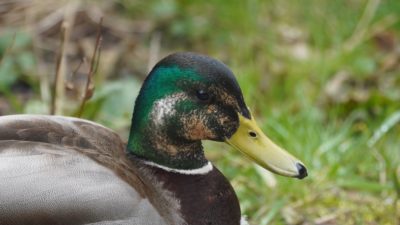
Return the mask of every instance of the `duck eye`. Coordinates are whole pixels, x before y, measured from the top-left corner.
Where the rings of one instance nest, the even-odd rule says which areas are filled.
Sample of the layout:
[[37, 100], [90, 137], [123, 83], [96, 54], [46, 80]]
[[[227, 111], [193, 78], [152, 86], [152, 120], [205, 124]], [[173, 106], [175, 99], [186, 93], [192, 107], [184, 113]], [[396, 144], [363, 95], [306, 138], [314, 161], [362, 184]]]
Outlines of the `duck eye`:
[[248, 135], [249, 133], [249, 137], [250, 135], [252, 138], [256, 138], [257, 137], [257, 133], [253, 131], [249, 131]]
[[210, 96], [206, 91], [202, 90], [198, 90], [196, 93], [198, 99], [202, 101], [208, 101], [210, 98]]

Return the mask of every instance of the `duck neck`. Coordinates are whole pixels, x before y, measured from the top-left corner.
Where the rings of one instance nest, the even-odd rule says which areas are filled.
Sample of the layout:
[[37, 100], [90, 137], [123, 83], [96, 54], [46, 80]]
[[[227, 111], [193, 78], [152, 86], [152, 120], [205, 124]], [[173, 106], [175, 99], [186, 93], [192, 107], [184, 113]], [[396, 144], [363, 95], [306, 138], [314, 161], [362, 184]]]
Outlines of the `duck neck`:
[[149, 120], [138, 120], [134, 113], [132, 121], [132, 125], [127, 148], [128, 152], [136, 156], [149, 162], [153, 165], [158, 166], [161, 168], [169, 168], [173, 170], [195, 170], [207, 166], [208, 162], [205, 157], [201, 141], [195, 141], [187, 140], [176, 134], [182, 131], [172, 122], [165, 124], [158, 124], [151, 119]]

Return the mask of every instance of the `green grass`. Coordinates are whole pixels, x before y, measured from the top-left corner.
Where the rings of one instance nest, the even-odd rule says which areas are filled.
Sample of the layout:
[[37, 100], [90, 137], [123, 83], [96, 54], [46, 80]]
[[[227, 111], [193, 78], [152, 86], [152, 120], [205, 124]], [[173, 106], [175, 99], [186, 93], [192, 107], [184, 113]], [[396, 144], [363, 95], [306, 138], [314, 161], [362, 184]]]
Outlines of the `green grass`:
[[[152, 32], [162, 33], [162, 53], [168, 53], [181, 50], [201, 52], [223, 60], [236, 74], [248, 105], [254, 112], [264, 131], [275, 141], [302, 160], [308, 167], [310, 175], [306, 180], [298, 180], [268, 175], [239, 154], [222, 144], [207, 143], [207, 154], [231, 181], [240, 199], [242, 209], [252, 224], [400, 224], [400, 124], [400, 67], [398, 63], [388, 69], [384, 66], [394, 57], [400, 57], [394, 48], [399, 48], [400, 30], [400, 1], [393, 0], [381, 1], [350, 0], [328, 1], [309, 0], [303, 1], [254, 0], [250, 1], [176, 1], [172, 0], [154, 1], [133, 1], [119, 0], [113, 9], [121, 16], [133, 20], [148, 20], [155, 26], [140, 44], [148, 49]], [[134, 95], [140, 82], [133, 78], [136, 74], [115, 74], [113, 78], [97, 83], [95, 96], [88, 105], [84, 115], [120, 131], [121, 135], [126, 136]], [[33, 59], [29, 52], [34, 44], [17, 45], [20, 36], [18, 32], [14, 51], [4, 56], [0, 67], [0, 83], [2, 96], [12, 103], [12, 112], [18, 113], [35, 111], [35, 107], [25, 107], [18, 104], [10, 89], [16, 78], [26, 80], [33, 87], [35, 95], [39, 96], [38, 78], [31, 70]], [[332, 84], [332, 80], [341, 72], [346, 73], [348, 81], [330, 98], [326, 90]], [[10, 35], [0, 37], [0, 53], [4, 55], [7, 44], [13, 42]], [[388, 44], [393, 39], [395, 44], [387, 49], [376, 40], [383, 37]], [[28, 106], [37, 102], [38, 97], [32, 97], [28, 102]], [[335, 99], [343, 92], [347, 100]], [[276, 178], [276, 186], [269, 186]], [[7, 76], [8, 71], [16, 75]], [[29, 40], [29, 35], [21, 40]], [[97, 76], [103, 76], [99, 70]], [[362, 99], [359, 95], [368, 96]], [[117, 99], [121, 101], [119, 108]]]

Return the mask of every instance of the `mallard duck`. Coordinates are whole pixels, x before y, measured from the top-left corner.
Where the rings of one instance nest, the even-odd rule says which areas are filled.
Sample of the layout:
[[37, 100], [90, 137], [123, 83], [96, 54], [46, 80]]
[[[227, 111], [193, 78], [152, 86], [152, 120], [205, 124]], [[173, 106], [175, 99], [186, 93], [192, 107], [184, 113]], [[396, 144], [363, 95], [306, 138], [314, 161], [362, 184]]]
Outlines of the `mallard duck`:
[[223, 63], [203, 55], [192, 53], [175, 53], [159, 61], [146, 78], [135, 103], [129, 138], [127, 144], [113, 131], [99, 124], [78, 118], [38, 115], [13, 115], [0, 117], [0, 224], [14, 225], [19, 224], [123, 224], [146, 225], [232, 225], [247, 224], [241, 216], [238, 200], [231, 185], [221, 172], [205, 157], [201, 141], [210, 140], [227, 143], [264, 168], [285, 176], [303, 178], [307, 175], [306, 167], [297, 159], [276, 145], [260, 130], [244, 100], [239, 86], [232, 72]]

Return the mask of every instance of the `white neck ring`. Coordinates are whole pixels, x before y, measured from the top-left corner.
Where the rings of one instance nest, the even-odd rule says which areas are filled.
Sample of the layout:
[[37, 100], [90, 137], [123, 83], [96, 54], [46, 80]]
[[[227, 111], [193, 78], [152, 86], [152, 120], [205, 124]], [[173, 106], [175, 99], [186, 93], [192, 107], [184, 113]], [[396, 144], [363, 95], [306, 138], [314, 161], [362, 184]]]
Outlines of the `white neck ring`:
[[205, 165], [199, 168], [193, 169], [187, 169], [189, 170], [182, 169], [178, 169], [172, 168], [157, 164], [153, 162], [147, 161], [143, 162], [147, 165], [154, 167], [156, 167], [164, 170], [170, 172], [178, 173], [188, 175], [203, 175], [208, 173], [213, 170], [213, 166], [211, 162], [208, 161]]

